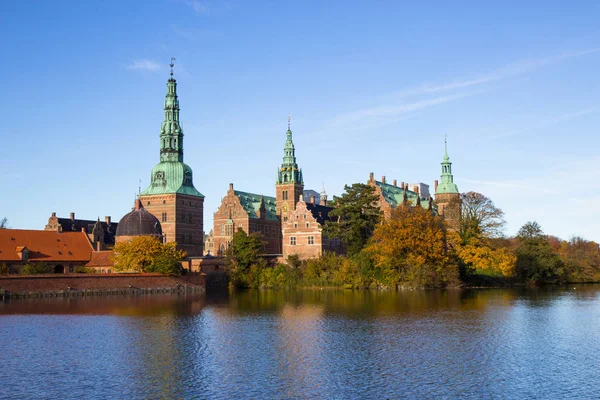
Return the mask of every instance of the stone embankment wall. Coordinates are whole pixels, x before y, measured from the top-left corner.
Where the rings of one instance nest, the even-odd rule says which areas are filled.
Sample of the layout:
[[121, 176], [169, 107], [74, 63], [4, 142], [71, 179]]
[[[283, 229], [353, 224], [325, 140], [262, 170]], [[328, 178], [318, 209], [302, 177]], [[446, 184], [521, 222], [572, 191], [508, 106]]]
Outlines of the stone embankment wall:
[[205, 274], [191, 273], [180, 277], [166, 276], [159, 274], [71, 274], [26, 276], [0, 276], [0, 298], [77, 296], [161, 293], [192, 292], [204, 292], [206, 287]]

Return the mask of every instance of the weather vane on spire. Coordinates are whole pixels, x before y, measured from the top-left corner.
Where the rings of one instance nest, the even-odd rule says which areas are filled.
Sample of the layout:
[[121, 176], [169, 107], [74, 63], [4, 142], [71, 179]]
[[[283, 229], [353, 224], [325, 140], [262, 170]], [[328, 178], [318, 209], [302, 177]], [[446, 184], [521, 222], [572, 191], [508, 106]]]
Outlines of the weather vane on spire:
[[172, 57], [171, 56], [170, 69], [171, 67], [170, 71], [170, 75], [172, 78], [173, 74], [174, 61], [176, 61], [176, 58]]
[[288, 130], [292, 130], [290, 129], [291, 121], [291, 113], [289, 113], [288, 116]]

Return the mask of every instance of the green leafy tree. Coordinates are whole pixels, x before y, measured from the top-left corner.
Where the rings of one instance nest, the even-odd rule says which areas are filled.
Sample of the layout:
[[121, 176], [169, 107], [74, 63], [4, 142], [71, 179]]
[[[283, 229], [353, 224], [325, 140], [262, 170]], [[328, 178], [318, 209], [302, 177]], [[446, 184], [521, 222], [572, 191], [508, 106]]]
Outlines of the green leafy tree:
[[382, 214], [378, 204], [379, 197], [372, 186], [360, 183], [356, 183], [351, 186], [345, 185], [345, 192], [340, 196], [334, 196], [333, 202], [336, 208], [328, 214], [332, 221], [327, 221], [323, 231], [326, 236], [332, 238], [340, 238], [344, 243], [349, 255], [357, 254], [363, 249], [374, 232], [375, 228], [382, 218]]
[[177, 250], [175, 241], [163, 244], [156, 238], [149, 236], [137, 236], [128, 241], [117, 243], [114, 248], [115, 254], [113, 259], [114, 263], [114, 271], [119, 272], [133, 272], [140, 273], [149, 272], [161, 273], [167, 275], [180, 275], [182, 272], [181, 261], [185, 258], [186, 254], [184, 250]]
[[261, 239], [259, 234], [253, 233], [249, 235], [240, 228], [232, 237], [231, 245], [226, 252], [226, 258], [228, 262], [230, 270], [230, 282], [235, 287], [248, 287], [255, 288], [260, 287], [262, 270], [268, 267], [266, 261], [260, 256], [264, 254], [264, 243]]
[[53, 272], [52, 268], [44, 262], [40, 262], [36, 263], [29, 263], [23, 266], [20, 270], [20, 274], [25, 275], [48, 274]]
[[564, 264], [559, 255], [552, 247], [544, 234], [540, 225], [536, 222], [527, 222], [518, 232], [517, 239], [519, 243], [516, 252], [516, 269], [519, 277], [530, 284], [553, 283], [563, 281], [565, 277], [565, 271]]

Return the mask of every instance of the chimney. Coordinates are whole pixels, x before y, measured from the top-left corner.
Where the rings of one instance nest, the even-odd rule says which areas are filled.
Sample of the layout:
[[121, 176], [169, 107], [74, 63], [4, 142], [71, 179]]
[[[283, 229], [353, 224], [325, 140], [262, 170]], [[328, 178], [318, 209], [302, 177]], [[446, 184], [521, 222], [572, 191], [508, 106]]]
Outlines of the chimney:
[[136, 199], [135, 206], [135, 210], [140, 210], [138, 209], [142, 208], [141, 201], [138, 199]]
[[382, 175], [381, 182], [385, 184], [386, 182], [386, 178], [387, 177], [383, 176]]
[[70, 218], [73, 222], [75, 218], [75, 213], [73, 212], [71, 212], [70, 214]]
[[396, 187], [397, 187], [397, 181], [395, 178], [393, 181], [393, 186]]
[[86, 233], [86, 229], [83, 227], [82, 226], [81, 231], [82, 233]]
[[56, 212], [52, 212], [52, 217], [56, 217]]
[[404, 191], [405, 187], [405, 182], [401, 182], [401, 189], [403, 189]]
[[374, 180], [374, 173], [372, 172], [371, 171], [369, 180], [372, 181]]
[[414, 191], [418, 196], [419, 194], [419, 186], [417, 185], [415, 186], [414, 187]]
[[111, 225], [111, 216], [105, 216], [105, 222], [107, 225]]
[[303, 194], [300, 194], [299, 196], [299, 200], [300, 202], [304, 202], [304, 198]]
[[102, 243], [99, 239], [96, 243], [96, 251], [101, 251], [102, 249]]
[[315, 204], [315, 197], [316, 196], [312, 195], [310, 197], [310, 203]]
[[435, 180], [434, 183], [434, 192], [438, 191], [437, 190], [438, 184], [438, 180]]
[[233, 183], [229, 183], [229, 191], [233, 191]]

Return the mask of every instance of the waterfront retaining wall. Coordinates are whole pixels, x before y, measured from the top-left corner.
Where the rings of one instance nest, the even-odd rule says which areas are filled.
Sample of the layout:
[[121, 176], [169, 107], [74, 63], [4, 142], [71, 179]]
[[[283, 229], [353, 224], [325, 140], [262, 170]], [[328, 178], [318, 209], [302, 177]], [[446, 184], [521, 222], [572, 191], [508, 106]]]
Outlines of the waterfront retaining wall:
[[180, 277], [166, 276], [159, 274], [72, 274], [25, 276], [0, 276], [0, 298], [19, 297], [87, 296], [100, 295], [132, 294], [182, 292], [204, 292], [206, 285], [206, 275], [199, 273], [191, 273]]

